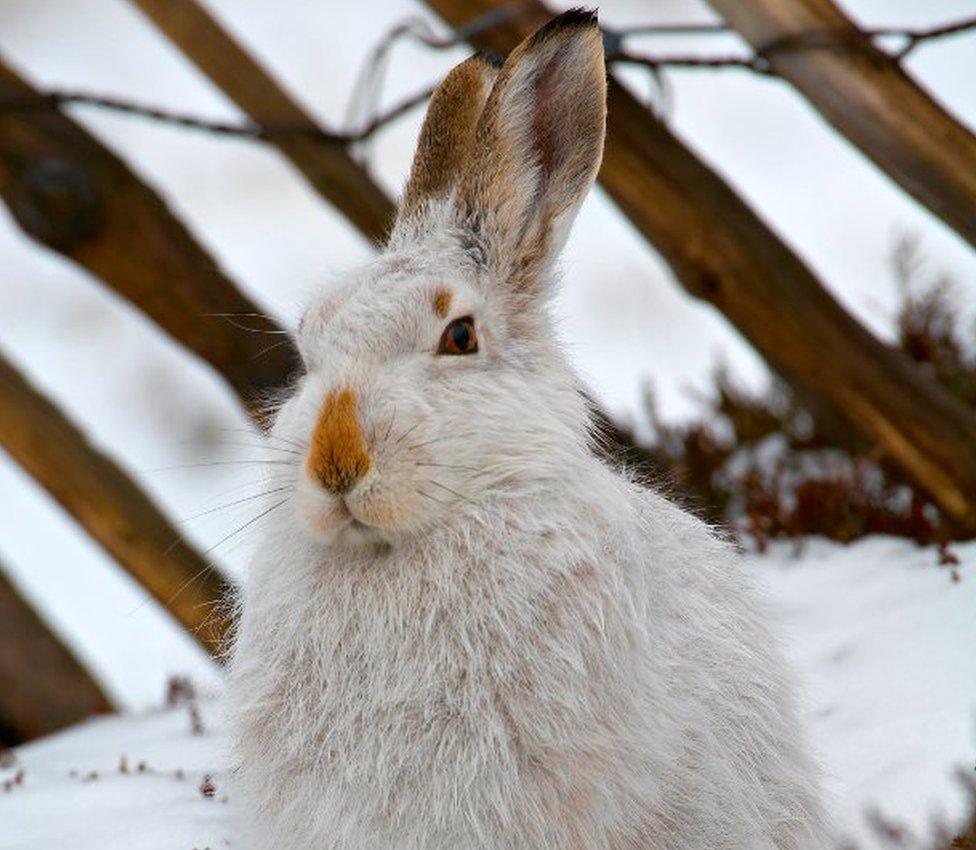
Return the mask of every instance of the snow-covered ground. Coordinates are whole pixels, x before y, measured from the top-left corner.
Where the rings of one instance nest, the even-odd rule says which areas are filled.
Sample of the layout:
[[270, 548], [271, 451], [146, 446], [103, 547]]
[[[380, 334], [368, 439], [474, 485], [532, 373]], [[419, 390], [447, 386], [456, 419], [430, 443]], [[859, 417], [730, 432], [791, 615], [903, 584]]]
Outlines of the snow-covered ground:
[[937, 551], [890, 538], [873, 538], [845, 547], [820, 540], [808, 541], [800, 558], [792, 559], [789, 546], [777, 548], [772, 557], [752, 557], [749, 563], [766, 587], [786, 649], [800, 673], [808, 722], [824, 765], [827, 787], [840, 823], [867, 846], [873, 837], [865, 831], [865, 811], [872, 808], [924, 836], [934, 820], [959, 821], [969, 800], [955, 774], [957, 768], [972, 772], [976, 762], [976, 542], [952, 548], [960, 561], [954, 581], [952, 568], [938, 565]]
[[219, 706], [210, 699], [201, 701], [202, 734], [195, 733], [186, 706], [129, 715], [95, 719], [58, 735], [34, 743], [16, 753], [16, 763], [0, 771], [0, 847], [4, 850], [89, 850], [184, 850], [231, 847], [232, 831], [227, 785], [229, 773], [226, 741], [218, 729]]
[[[800, 673], [806, 716], [825, 769], [827, 787], [843, 833], [868, 848], [877, 843], [863, 816], [870, 808], [910, 827], [920, 838], [930, 830], [933, 818], [951, 822], [963, 816], [965, 798], [953, 774], [954, 767], [972, 768], [976, 762], [976, 543], [957, 547], [959, 581], [953, 580], [952, 569], [938, 566], [936, 551], [880, 537], [844, 547], [818, 540], [809, 541], [798, 558], [789, 546], [779, 546], [766, 556], [750, 556], [746, 562], [766, 587], [780, 634]], [[233, 843], [233, 797], [227, 741], [221, 731], [219, 698], [200, 701], [202, 724], [193, 724], [187, 706], [95, 720], [18, 750], [16, 764], [0, 771], [0, 787], [23, 770], [22, 781], [0, 792], [0, 849], [7, 850], [65, 847], [81, 850], [159, 850], [223, 847]], [[211, 776], [212, 796], [203, 794], [204, 776]]]

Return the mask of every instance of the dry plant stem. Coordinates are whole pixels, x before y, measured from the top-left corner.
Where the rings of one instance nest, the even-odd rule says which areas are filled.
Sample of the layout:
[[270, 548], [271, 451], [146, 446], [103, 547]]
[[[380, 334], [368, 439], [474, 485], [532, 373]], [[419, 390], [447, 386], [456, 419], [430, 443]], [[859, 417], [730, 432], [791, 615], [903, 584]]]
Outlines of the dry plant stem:
[[10, 746], [57, 731], [94, 714], [108, 712], [114, 709], [100, 687], [82, 666], [72, 653], [38, 616], [4, 575], [0, 562], [0, 746]]
[[147, 495], [108, 457], [91, 444], [83, 433], [9, 363], [0, 358], [0, 444], [94, 539], [212, 654], [217, 655], [227, 624], [219, 604], [230, 588], [218, 570], [188, 544]]
[[709, 0], [712, 6], [765, 58], [773, 72], [791, 83], [820, 113], [901, 187], [976, 247], [976, 137], [937, 103], [893, 58], [878, 48], [829, 0]]
[[[195, 0], [131, 0], [161, 32], [243, 111], [260, 124], [318, 129], [317, 123], [247, 51]], [[385, 238], [393, 217], [393, 204], [362, 167], [353, 160], [343, 144], [308, 138], [277, 136], [270, 141], [305, 177], [315, 190], [344, 215], [369, 241], [378, 242]]]
[[[624, 213], [667, 260], [685, 289], [717, 307], [802, 397], [833, 412], [873, 444], [882, 448], [922, 490], [927, 491], [951, 519], [966, 529], [976, 529], [976, 416], [924, 375], [908, 358], [882, 344], [841, 307], [811, 271], [731, 189], [613, 78], [608, 88], [608, 137], [600, 181]], [[524, 0], [521, 15], [481, 35], [477, 44], [504, 53], [550, 18], [550, 11], [536, 0]], [[503, 0], [427, 0], [427, 4], [453, 26], [502, 4]]]
[[[0, 194], [17, 222], [31, 237], [75, 261], [137, 307], [182, 344], [214, 367], [227, 381], [255, 418], [260, 419], [261, 395], [280, 386], [297, 367], [298, 359], [291, 342], [269, 349], [269, 341], [288, 338], [268, 335], [281, 329], [260, 313], [256, 305], [241, 293], [161, 198], [131, 171], [125, 163], [72, 120], [54, 108], [0, 113]], [[0, 96], [31, 94], [31, 87], [0, 62]]]

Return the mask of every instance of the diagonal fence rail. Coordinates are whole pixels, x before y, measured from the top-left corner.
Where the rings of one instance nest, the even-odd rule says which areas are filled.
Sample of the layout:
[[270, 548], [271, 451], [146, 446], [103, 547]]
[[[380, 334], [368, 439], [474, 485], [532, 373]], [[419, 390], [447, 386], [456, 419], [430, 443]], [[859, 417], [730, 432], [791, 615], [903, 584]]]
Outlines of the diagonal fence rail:
[[219, 657], [228, 623], [220, 603], [229, 598], [230, 586], [217, 568], [189, 544], [144, 491], [110, 458], [91, 443], [83, 432], [49, 401], [11, 363], [0, 356], [0, 446], [57, 501], [102, 548], [141, 585], [214, 657]]
[[113, 707], [101, 688], [67, 647], [47, 626], [7, 577], [0, 561], [0, 749], [56, 731], [93, 715], [111, 711]]
[[[279, 388], [299, 366], [298, 354], [282, 330], [242, 293], [160, 196], [143, 182], [123, 161], [79, 125], [52, 105], [25, 111], [0, 111], [0, 195], [17, 223], [32, 238], [72, 260], [141, 311], [178, 342], [213, 367], [224, 378], [256, 420], [260, 420], [266, 395]], [[34, 88], [0, 60], [0, 97], [32, 95]], [[283, 345], [268, 348], [268, 334], [280, 334]]]
[[[320, 129], [317, 123], [243, 47], [195, 0], [131, 0], [162, 33], [243, 111], [258, 123], [281, 124], [296, 128]], [[319, 194], [338, 210], [371, 242], [381, 242], [385, 237], [393, 218], [394, 204], [351, 155], [342, 143], [315, 140], [295, 135], [276, 139], [275, 146], [301, 173]]]
[[[828, 122], [855, 145], [898, 185], [967, 240], [976, 247], [976, 137], [931, 97], [901, 66], [898, 52], [893, 56], [882, 50], [829, 0], [711, 0], [711, 4], [752, 46], [773, 73], [791, 83]], [[906, 36], [902, 56], [926, 34]], [[949, 27], [928, 31], [942, 35], [960, 30]], [[973, 24], [963, 21], [957, 27]]]

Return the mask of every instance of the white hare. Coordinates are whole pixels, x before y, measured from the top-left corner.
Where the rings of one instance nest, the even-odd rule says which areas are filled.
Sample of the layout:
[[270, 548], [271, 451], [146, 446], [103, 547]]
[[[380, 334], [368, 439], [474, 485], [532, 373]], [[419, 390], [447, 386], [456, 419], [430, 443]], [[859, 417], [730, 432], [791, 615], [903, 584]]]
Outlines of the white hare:
[[593, 14], [576, 11], [558, 17], [517, 48], [501, 68], [476, 56], [454, 69], [432, 99], [397, 222], [386, 250], [310, 308], [298, 333], [307, 372], [279, 413], [270, 442], [284, 449], [286, 501], [271, 508], [246, 582], [231, 669], [230, 697], [239, 753], [237, 801], [248, 816], [244, 837], [252, 848], [292, 850], [795, 850], [826, 847], [818, 788], [797, 722], [788, 677], [756, 599], [734, 556], [699, 521], [610, 468], [595, 455], [586, 399], [556, 340], [550, 309], [553, 264], [601, 161], [605, 120], [605, 75], [600, 32]]

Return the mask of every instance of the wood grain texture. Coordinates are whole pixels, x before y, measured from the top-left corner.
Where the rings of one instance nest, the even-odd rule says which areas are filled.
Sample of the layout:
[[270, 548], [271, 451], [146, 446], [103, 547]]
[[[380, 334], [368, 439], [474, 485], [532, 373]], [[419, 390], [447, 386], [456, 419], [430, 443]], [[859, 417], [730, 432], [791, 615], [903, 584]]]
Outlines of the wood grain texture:
[[[976, 247], [976, 137], [949, 113], [895, 61], [875, 46], [831, 0], [709, 0], [710, 4], [769, 62], [773, 71], [794, 86], [830, 124], [855, 145], [902, 188]], [[800, 33], [818, 33], [817, 37], [799, 38]]]
[[[265, 68], [249, 53], [195, 0], [130, 0], [162, 33], [243, 111], [259, 124], [318, 129], [316, 120], [293, 99]], [[320, 195], [344, 215], [369, 241], [378, 242], [384, 240], [395, 215], [393, 203], [341, 144], [302, 138], [279, 138], [272, 142]]]
[[229, 586], [218, 570], [189, 544], [155, 504], [115, 462], [91, 444], [82, 431], [29, 383], [13, 365], [0, 357], [0, 444], [67, 512], [203, 646], [216, 657], [228, 624], [220, 603], [228, 597]]
[[[137, 307], [171, 336], [219, 371], [255, 418], [260, 419], [264, 395], [279, 388], [300, 364], [294, 347], [287, 337], [267, 335], [282, 330], [236, 287], [157, 193], [140, 180], [125, 163], [72, 120], [53, 107], [0, 111], [0, 194], [20, 227], [31, 237], [74, 261]], [[11, 69], [0, 63], [0, 98], [34, 94], [33, 89]]]
[[[961, 526], [976, 530], [976, 416], [932, 381], [906, 357], [881, 343], [842, 308], [806, 265], [728, 185], [613, 78], [608, 85], [608, 134], [600, 182], [622, 211], [669, 263], [687, 292], [714, 305], [814, 409], [826, 409], [888, 455]], [[550, 12], [537, 0], [523, 0], [518, 16], [478, 37], [477, 46], [505, 53], [551, 18]], [[426, 0], [429, 6], [455, 28], [490, 9], [503, 5], [505, 0]]]
[[51, 631], [5, 575], [0, 562], [0, 746], [12, 746], [59, 730], [93, 715], [112, 711], [113, 707], [101, 688], [62, 641]]

